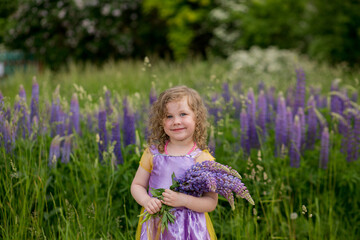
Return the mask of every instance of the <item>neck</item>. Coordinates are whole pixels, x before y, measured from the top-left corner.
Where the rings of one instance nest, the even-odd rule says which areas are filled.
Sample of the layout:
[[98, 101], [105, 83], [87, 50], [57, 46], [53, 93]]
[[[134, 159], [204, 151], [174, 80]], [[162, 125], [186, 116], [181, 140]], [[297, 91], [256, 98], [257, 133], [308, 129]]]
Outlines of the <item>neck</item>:
[[196, 143], [193, 141], [186, 142], [181, 142], [181, 144], [177, 142], [176, 143], [169, 141], [165, 146], [165, 154], [177, 156], [184, 155], [191, 153], [195, 148], [196, 150]]

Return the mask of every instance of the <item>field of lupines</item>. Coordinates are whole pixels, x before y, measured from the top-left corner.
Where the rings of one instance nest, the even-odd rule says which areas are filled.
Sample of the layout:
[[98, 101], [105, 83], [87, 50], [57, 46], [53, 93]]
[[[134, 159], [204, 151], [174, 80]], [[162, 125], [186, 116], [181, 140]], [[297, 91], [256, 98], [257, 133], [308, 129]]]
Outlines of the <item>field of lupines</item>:
[[[358, 103], [358, 86], [352, 86], [325, 74], [321, 79], [314, 79], [314, 72], [298, 66], [287, 72], [286, 62], [280, 64], [280, 72], [272, 72], [269, 67], [253, 70], [261, 65], [257, 62], [245, 69], [238, 67], [221, 68], [223, 75], [219, 76], [210, 65], [194, 64], [193, 68], [200, 69], [198, 73], [190, 72], [183, 80], [165, 84], [168, 72], [184, 72], [189, 66], [177, 68], [170, 66], [159, 74], [154, 71], [146, 59], [144, 66], [136, 65], [129, 79], [141, 72], [138, 82], [144, 83], [141, 88], [137, 87], [126, 89], [103, 85], [95, 94], [88, 92], [90, 85], [79, 85], [77, 79], [82, 73], [52, 89], [46, 81], [34, 78], [29, 88], [29, 79], [18, 85], [16, 98], [4, 91], [0, 95], [0, 183], [0, 238], [5, 239], [134, 239], [140, 208], [131, 197], [129, 189], [142, 151], [145, 147], [147, 112], [156, 95], [172, 84], [186, 84], [197, 89], [205, 100], [210, 115], [209, 147], [219, 162], [230, 166], [239, 171], [255, 202], [255, 207], [241, 199], [236, 201], [234, 212], [225, 199], [221, 198], [215, 211], [210, 214], [219, 239], [356, 239], [360, 234], [359, 228], [360, 196], [359, 183], [360, 109]], [[206, 76], [193, 81], [197, 74]], [[278, 78], [275, 84], [267, 79]], [[258, 78], [250, 83], [251, 77]]]

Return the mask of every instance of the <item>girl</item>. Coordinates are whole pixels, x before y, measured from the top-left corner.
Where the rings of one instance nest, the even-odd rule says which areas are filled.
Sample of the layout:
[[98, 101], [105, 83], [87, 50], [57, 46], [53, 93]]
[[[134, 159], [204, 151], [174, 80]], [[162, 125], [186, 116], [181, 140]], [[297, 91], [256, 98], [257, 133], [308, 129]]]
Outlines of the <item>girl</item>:
[[[197, 162], [214, 159], [207, 150], [206, 141], [208, 124], [206, 119], [207, 111], [198, 93], [194, 90], [184, 86], [177, 86], [163, 92], [152, 106], [150, 113], [148, 147], [143, 154], [140, 161], [140, 165], [133, 180], [131, 187], [132, 196], [142, 207], [142, 212], [146, 211], [151, 214], [157, 213], [163, 204], [176, 208], [173, 214], [176, 218], [174, 223], [168, 225], [163, 233], [160, 229], [161, 223], [159, 218], [152, 218], [138, 227], [136, 239], [197, 239], [216, 239], [212, 224], [207, 212], [213, 211], [217, 205], [218, 197], [216, 193], [209, 192], [200, 197], [195, 197], [167, 189], [172, 185], [171, 174], [175, 173], [176, 177], [180, 178], [188, 168]], [[149, 188], [165, 188], [164, 197], [161, 201], [151, 196]]]

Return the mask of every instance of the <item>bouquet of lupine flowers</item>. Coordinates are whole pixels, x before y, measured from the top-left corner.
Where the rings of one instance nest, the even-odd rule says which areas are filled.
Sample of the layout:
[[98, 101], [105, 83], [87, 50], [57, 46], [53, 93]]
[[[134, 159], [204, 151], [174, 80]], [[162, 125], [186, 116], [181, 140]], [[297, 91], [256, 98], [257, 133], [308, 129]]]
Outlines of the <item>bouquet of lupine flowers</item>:
[[[183, 178], [177, 179], [174, 173], [172, 176], [172, 184], [170, 187], [171, 190], [198, 197], [201, 196], [205, 192], [215, 192], [226, 198], [230, 204], [232, 209], [235, 210], [234, 201], [234, 192], [236, 197], [240, 197], [245, 199], [253, 205], [255, 204], [245, 185], [241, 181], [241, 176], [237, 171], [227, 166], [214, 161], [205, 161], [200, 163], [197, 163], [187, 170], [186, 171]], [[155, 214], [150, 214], [146, 212], [138, 216], [144, 218], [141, 222], [141, 224], [153, 217], [161, 216], [161, 228], [162, 232], [168, 226], [168, 222], [174, 223], [175, 219], [174, 215], [171, 212], [172, 207], [162, 204], [161, 210]], [[163, 199], [162, 193], [166, 190], [162, 188], [156, 189], [152, 188], [150, 191], [153, 196], [161, 200]]]

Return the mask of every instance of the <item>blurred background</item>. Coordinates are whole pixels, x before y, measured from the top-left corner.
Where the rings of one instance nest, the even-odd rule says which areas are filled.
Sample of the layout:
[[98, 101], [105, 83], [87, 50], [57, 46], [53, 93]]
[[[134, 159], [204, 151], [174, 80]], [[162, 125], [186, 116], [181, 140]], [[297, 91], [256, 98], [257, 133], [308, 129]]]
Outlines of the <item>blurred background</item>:
[[265, 48], [272, 46], [281, 49], [290, 49], [307, 56], [311, 59], [320, 62], [325, 62], [333, 65], [338, 64], [354, 67], [360, 64], [360, 2], [352, 0], [335, 0], [331, 2], [324, 0], [205, 0], [26, 0], [0, 0], [0, 75], [4, 76], [12, 72], [15, 66], [34, 65], [41, 69], [48, 68], [55, 70], [67, 66], [69, 62], [84, 63], [89, 62], [100, 66], [109, 60], [132, 59], [142, 59], [146, 56], [158, 57], [167, 61], [183, 61], [190, 58], [208, 59], [216, 57], [225, 58], [237, 50], [247, 50], [254, 46]]

